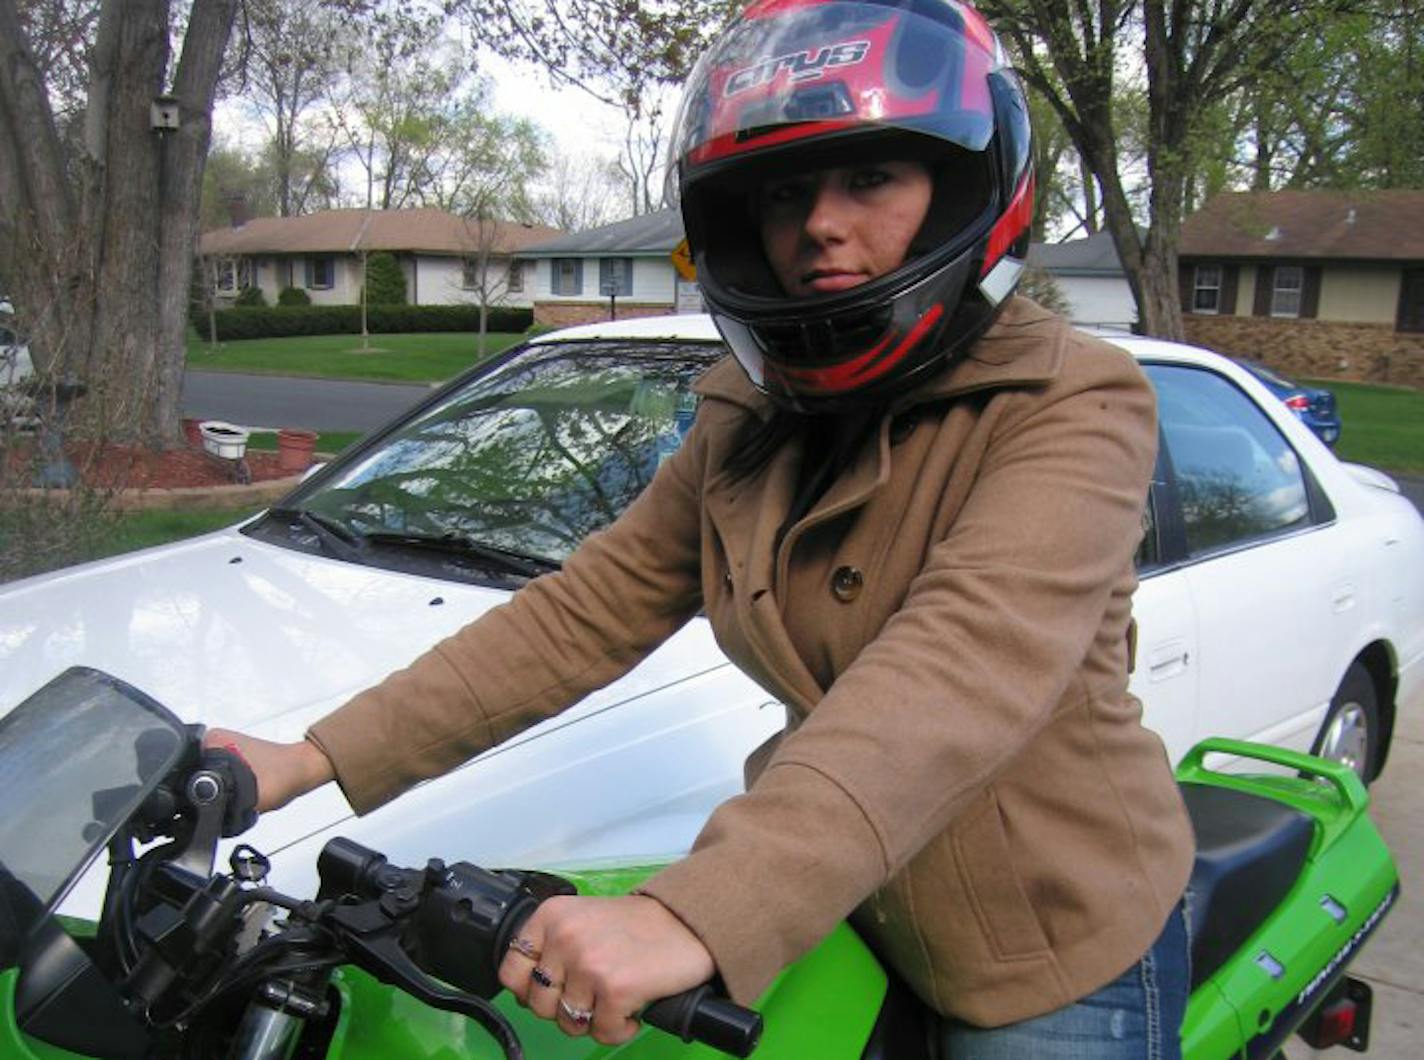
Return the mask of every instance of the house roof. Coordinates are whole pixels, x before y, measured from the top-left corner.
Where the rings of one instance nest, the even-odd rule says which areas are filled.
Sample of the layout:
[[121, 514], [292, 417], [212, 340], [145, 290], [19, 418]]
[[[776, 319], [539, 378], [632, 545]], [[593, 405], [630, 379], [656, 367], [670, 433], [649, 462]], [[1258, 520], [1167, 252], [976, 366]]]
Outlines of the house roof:
[[333, 253], [384, 250], [456, 255], [475, 253], [481, 249], [481, 224], [493, 225], [493, 252], [508, 255], [561, 233], [558, 229], [505, 222], [480, 222], [432, 208], [381, 211], [362, 209], [329, 210], [290, 218], [271, 217], [255, 218], [240, 226], [212, 230], [201, 235], [200, 247], [202, 254]]
[[1382, 260], [1424, 260], [1424, 190], [1292, 191], [1224, 193], [1216, 196], [1183, 223], [1179, 254], [1190, 257], [1217, 257]]
[[1067, 276], [1088, 276], [1123, 277], [1123, 269], [1110, 232], [1103, 230], [1087, 237], [1056, 244], [1031, 243], [1028, 254], [1028, 263], [1056, 275]]
[[564, 257], [626, 255], [667, 255], [683, 240], [684, 232], [680, 210], [665, 209], [587, 231], [559, 236], [524, 249], [522, 257]]

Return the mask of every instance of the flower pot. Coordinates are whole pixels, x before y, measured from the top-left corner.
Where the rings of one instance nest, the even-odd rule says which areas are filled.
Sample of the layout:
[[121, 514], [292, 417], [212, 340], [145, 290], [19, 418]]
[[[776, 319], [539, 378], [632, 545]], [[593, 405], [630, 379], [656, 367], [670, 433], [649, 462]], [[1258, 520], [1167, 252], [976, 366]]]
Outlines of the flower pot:
[[315, 446], [318, 435], [314, 431], [299, 429], [279, 429], [277, 436], [279, 468], [284, 472], [296, 474], [306, 470], [313, 462]]
[[190, 447], [199, 448], [204, 444], [200, 428], [200, 421], [195, 418], [183, 418], [181, 422], [185, 438]]
[[219, 458], [232, 460], [241, 459], [244, 455], [249, 433], [246, 429], [221, 421], [204, 421], [198, 426], [205, 451]]

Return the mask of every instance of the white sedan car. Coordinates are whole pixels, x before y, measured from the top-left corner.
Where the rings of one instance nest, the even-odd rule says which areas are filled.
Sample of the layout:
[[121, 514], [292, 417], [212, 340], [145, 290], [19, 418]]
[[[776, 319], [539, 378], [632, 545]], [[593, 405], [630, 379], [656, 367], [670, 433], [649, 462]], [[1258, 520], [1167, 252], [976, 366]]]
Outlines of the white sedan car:
[[[276, 507], [232, 530], [14, 583], [0, 591], [0, 710], [10, 707], [70, 664], [97, 666], [146, 690], [186, 719], [284, 740], [561, 561], [588, 533], [608, 523], [630, 502], [686, 431], [697, 405], [688, 385], [725, 351], [705, 316], [595, 324], [540, 337], [469, 373], [307, 480]], [[1175, 760], [1203, 736], [1226, 735], [1321, 751], [1373, 776], [1383, 765], [1398, 712], [1424, 706], [1424, 521], [1384, 474], [1342, 464], [1290, 411], [1230, 360], [1180, 345], [1122, 338], [1159, 390], [1164, 446], [1145, 516], [1133, 686]], [[310, 884], [316, 849], [333, 834], [347, 834], [409, 864], [431, 855], [534, 866], [684, 851], [713, 805], [740, 789], [743, 757], [783, 723], [784, 709], [725, 661], [703, 620], [696, 619], [628, 676], [565, 713], [357, 822], [333, 786], [263, 819], [246, 839], [276, 857], [275, 882], [290, 890]]]

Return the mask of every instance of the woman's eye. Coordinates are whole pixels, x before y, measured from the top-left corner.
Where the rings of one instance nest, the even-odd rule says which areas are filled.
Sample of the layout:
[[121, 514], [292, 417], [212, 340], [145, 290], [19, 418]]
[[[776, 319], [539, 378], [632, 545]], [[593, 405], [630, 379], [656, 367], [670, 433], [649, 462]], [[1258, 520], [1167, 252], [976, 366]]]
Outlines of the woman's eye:
[[851, 180], [851, 187], [860, 189], [873, 188], [885, 183], [892, 179], [892, 175], [884, 169], [874, 168], [859, 170], [853, 173]]
[[800, 200], [804, 196], [805, 185], [794, 180], [768, 186], [763, 193], [763, 198], [766, 203], [773, 205], [783, 205], [793, 203]]

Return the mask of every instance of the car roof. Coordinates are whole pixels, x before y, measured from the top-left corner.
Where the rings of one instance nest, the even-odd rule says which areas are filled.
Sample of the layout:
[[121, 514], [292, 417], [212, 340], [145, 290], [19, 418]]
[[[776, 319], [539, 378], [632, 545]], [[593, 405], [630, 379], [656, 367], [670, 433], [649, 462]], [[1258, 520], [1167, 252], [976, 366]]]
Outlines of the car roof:
[[[719, 343], [723, 340], [708, 314], [677, 314], [584, 324], [542, 334], [530, 340], [535, 344], [601, 340], [674, 340]], [[1142, 337], [1118, 330], [1086, 327], [1077, 329], [1123, 348], [1139, 360], [1168, 361], [1236, 367], [1229, 358], [1199, 347], [1173, 341]]]

